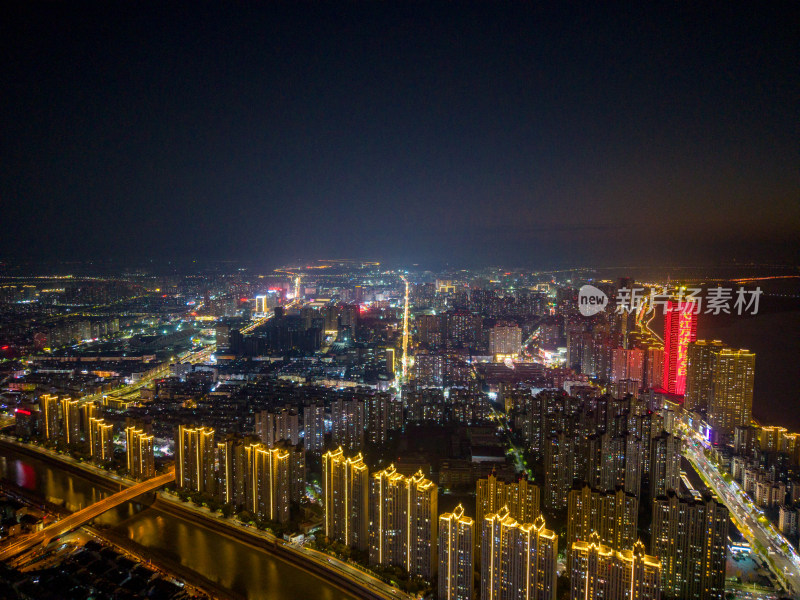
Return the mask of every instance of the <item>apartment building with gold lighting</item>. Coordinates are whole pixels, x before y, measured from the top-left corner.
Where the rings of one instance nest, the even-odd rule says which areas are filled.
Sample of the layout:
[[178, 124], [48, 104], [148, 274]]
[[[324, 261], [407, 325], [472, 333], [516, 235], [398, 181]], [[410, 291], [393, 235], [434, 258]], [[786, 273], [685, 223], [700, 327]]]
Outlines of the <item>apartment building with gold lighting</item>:
[[397, 472], [393, 465], [388, 468], [374, 474], [370, 477], [369, 520], [369, 534], [370, 538], [369, 563], [403, 567], [410, 575], [418, 575], [427, 580], [431, 580], [437, 568], [438, 491], [437, 485], [425, 478], [421, 471], [412, 476], [407, 477]]
[[356, 548], [360, 550], [366, 550], [369, 544], [368, 529], [369, 471], [360, 453], [353, 457], [346, 457], [341, 446], [337, 450], [325, 452], [322, 457], [323, 493], [325, 516], [325, 534], [328, 538]]
[[245, 452], [245, 447], [250, 444], [242, 436], [230, 435], [217, 444], [217, 461], [218, 465], [217, 476], [217, 493], [220, 501], [226, 504], [230, 504], [237, 511], [245, 507], [247, 497], [246, 493], [247, 485], [247, 464]]
[[558, 537], [554, 532], [545, 528], [545, 521], [541, 515], [532, 523], [520, 523], [511, 517], [507, 508], [503, 507], [499, 512], [485, 515], [481, 525], [481, 600], [556, 600]]
[[713, 375], [716, 361], [720, 351], [727, 346], [719, 340], [698, 340], [687, 345], [687, 366], [686, 387], [684, 401], [684, 407], [690, 411], [707, 411], [711, 402], [713, 391]]
[[39, 397], [39, 433], [47, 440], [55, 440], [59, 434], [59, 419], [58, 417], [59, 403], [57, 395], [44, 394]]
[[722, 600], [725, 595], [725, 574], [728, 537], [728, 509], [708, 495], [700, 500], [680, 498], [674, 491], [653, 500], [652, 536], [650, 550], [652, 554], [660, 558], [663, 566], [662, 575], [663, 597], [684, 600]]
[[502, 507], [507, 507], [511, 517], [521, 522], [532, 522], [540, 515], [540, 487], [523, 478], [511, 483], [499, 480], [493, 472], [488, 477], [480, 479], [476, 482], [476, 523], [482, 523], [484, 515], [498, 512]]
[[292, 471], [290, 451], [284, 446], [270, 448], [260, 443], [252, 443], [245, 447], [245, 452], [248, 477], [248, 490], [247, 509], [260, 519], [287, 523], [290, 518], [291, 483]]
[[627, 493], [622, 489], [607, 492], [594, 490], [588, 486], [570, 491], [568, 498], [567, 538], [566, 539], [568, 556], [574, 543], [578, 541], [586, 541], [596, 534], [600, 542], [614, 550], [620, 550], [632, 547], [637, 539], [637, 530], [639, 502], [637, 497]]
[[133, 477], [140, 479], [147, 479], [155, 476], [154, 455], [154, 439], [153, 435], [133, 426], [129, 426], [125, 428], [126, 438], [127, 464], [128, 473]]
[[110, 460], [113, 456], [113, 427], [111, 423], [107, 423], [103, 418], [91, 418], [89, 424], [90, 441], [89, 446], [92, 460], [99, 463], [103, 463]]
[[459, 505], [450, 513], [444, 513], [439, 516], [438, 525], [438, 550], [439, 554], [438, 575], [438, 600], [471, 600], [474, 596], [474, 556], [475, 522], [464, 514], [463, 506]]
[[639, 540], [629, 549], [617, 551], [601, 543], [599, 536], [595, 532], [588, 540], [573, 542], [571, 549], [571, 560], [569, 561], [570, 595], [571, 600], [661, 600], [661, 561], [657, 557], [646, 555], [644, 546]]
[[214, 430], [210, 428], [180, 425], [176, 428], [175, 451], [176, 484], [179, 489], [214, 494], [216, 486]]
[[756, 354], [747, 350], [724, 348], [718, 353], [714, 367], [712, 379], [713, 392], [708, 410], [708, 421], [714, 432], [724, 438], [731, 438], [736, 427], [750, 425], [752, 415], [755, 363]]
[[63, 398], [60, 400], [62, 421], [61, 428], [61, 435], [64, 442], [68, 445], [75, 445], [81, 443], [81, 404], [79, 400], [68, 398]]

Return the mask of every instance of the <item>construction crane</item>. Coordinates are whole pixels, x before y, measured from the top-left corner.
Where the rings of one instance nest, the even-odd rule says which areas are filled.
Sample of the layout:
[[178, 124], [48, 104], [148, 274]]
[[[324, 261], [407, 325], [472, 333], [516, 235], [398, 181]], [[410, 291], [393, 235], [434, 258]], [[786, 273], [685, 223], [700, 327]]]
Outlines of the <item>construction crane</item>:
[[399, 275], [405, 285], [404, 307], [403, 322], [402, 353], [401, 363], [402, 373], [402, 382], [407, 381], [408, 369], [408, 357], [409, 329], [408, 325], [409, 319], [409, 283], [406, 277], [402, 275]]

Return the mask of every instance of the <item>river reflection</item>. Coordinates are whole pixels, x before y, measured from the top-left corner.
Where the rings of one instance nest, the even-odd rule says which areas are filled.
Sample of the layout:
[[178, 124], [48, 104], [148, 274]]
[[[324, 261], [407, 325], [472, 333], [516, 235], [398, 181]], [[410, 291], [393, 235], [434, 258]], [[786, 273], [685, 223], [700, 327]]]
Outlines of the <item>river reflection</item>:
[[[127, 503], [100, 516], [95, 522], [111, 527], [143, 546], [156, 550], [220, 585], [248, 598], [260, 600], [349, 600], [353, 598], [322, 580], [270, 555], [261, 552], [242, 543], [160, 511], [134, 503]], [[73, 509], [86, 506], [109, 494], [87, 480], [30, 457], [5, 453], [0, 459], [0, 475], [27, 489], [52, 499], [62, 499]]]

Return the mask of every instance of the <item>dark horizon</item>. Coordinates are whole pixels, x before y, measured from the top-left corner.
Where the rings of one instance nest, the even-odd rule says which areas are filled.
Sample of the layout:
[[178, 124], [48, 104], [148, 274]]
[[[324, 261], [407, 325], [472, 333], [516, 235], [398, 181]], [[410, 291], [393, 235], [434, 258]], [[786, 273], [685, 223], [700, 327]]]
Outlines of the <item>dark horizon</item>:
[[737, 261], [796, 263], [800, 251], [799, 80], [796, 61], [797, 7], [772, 5], [749, 9], [686, 6], [560, 9], [515, 5], [369, 3], [243, 7], [128, 5], [19, 3], [3, 7], [3, 113], [0, 185], [6, 234], [0, 256], [11, 258], [206, 260], [229, 259], [274, 265], [301, 256], [364, 256], [403, 263], [534, 264], [545, 266], [703, 264]]

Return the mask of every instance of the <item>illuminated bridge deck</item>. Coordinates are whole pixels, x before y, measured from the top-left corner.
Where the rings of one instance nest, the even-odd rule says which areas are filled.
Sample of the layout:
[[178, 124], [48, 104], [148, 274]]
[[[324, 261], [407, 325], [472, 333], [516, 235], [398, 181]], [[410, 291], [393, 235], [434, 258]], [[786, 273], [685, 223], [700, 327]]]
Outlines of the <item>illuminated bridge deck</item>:
[[75, 529], [80, 527], [103, 513], [135, 498], [145, 493], [153, 491], [162, 486], [174, 481], [174, 468], [167, 473], [134, 485], [105, 498], [46, 527], [12, 544], [0, 552], [0, 561], [5, 561], [38, 545], [45, 545], [54, 539]]

